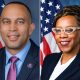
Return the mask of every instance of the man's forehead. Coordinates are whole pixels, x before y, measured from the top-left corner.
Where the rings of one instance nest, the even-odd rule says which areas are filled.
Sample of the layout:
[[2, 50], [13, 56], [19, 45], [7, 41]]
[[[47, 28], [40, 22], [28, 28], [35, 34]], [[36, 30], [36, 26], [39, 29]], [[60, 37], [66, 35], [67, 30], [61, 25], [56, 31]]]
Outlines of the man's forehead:
[[[10, 15], [8, 16], [12, 15], [13, 16], [17, 14], [21, 15], [22, 15], [26, 16], [24, 17], [29, 16], [31, 19], [32, 17], [31, 13], [28, 7], [21, 3], [10, 3], [6, 5], [3, 10], [1, 16], [3, 15], [7, 15], [9, 12]], [[18, 16], [19, 15], [17, 15], [17, 16]]]
[[15, 4], [10, 4], [6, 6], [5, 6], [2, 12], [1, 16], [4, 16], [2, 15], [7, 16], [8, 16], [9, 13], [9, 17], [11, 15], [12, 16], [16, 15], [14, 16], [18, 15], [17, 16], [22, 14], [23, 15], [28, 15], [29, 13], [23, 5]]
[[13, 10], [15, 6], [15, 10], [17, 8], [21, 8], [21, 7], [25, 9], [26, 11], [27, 9], [24, 5], [16, 3], [17, 4], [11, 3], [7, 5], [3, 8], [3, 12], [5, 9], [11, 8], [10, 9], [12, 8]]

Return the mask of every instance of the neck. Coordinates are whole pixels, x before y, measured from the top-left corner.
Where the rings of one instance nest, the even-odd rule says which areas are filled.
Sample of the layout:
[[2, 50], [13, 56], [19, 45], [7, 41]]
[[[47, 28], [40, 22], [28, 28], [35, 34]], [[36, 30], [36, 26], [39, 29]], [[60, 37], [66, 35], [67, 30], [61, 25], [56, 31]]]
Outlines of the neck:
[[11, 55], [15, 55], [21, 50], [13, 50], [9, 49], [11, 50], [7, 49]]

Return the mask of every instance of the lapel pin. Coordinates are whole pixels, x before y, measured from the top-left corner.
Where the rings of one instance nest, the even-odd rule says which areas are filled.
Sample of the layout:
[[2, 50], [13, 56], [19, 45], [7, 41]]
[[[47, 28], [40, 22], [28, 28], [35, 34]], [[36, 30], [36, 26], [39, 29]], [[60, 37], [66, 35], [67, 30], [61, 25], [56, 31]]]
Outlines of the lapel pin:
[[30, 63], [26, 66], [29, 68], [32, 68], [33, 67], [32, 63]]

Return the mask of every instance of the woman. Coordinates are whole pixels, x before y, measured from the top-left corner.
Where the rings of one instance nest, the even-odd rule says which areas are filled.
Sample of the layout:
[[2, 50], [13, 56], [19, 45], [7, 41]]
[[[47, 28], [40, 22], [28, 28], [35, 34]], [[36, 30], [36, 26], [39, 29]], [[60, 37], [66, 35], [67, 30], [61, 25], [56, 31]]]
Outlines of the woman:
[[58, 45], [61, 50], [62, 51], [58, 54], [54, 53], [46, 57], [43, 64], [42, 71], [41, 80], [80, 80], [80, 7], [75, 5], [73, 6], [68, 6], [64, 7], [62, 11], [59, 13], [57, 15], [54, 22], [54, 26], [53, 24], [54, 28], [52, 30], [55, 34], [55, 38]]

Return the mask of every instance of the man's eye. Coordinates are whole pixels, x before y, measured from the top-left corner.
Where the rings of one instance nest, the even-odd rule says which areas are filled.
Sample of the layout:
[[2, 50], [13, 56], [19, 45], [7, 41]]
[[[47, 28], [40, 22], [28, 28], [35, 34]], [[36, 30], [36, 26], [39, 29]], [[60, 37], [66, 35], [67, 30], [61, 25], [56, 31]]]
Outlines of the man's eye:
[[1, 22], [4, 24], [9, 24], [11, 22], [6, 20]]
[[18, 24], [24, 24], [24, 21], [17, 21]]

